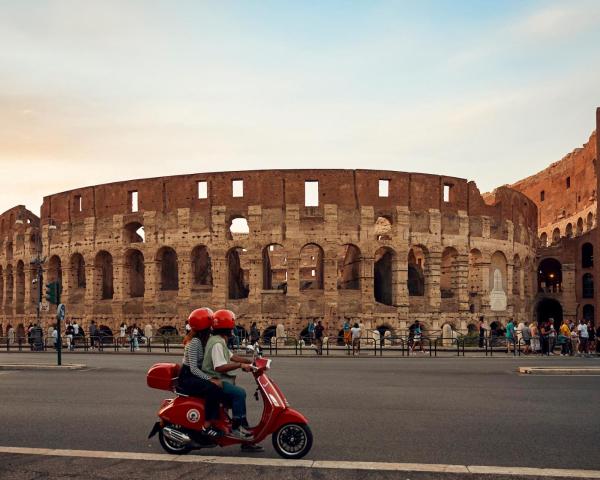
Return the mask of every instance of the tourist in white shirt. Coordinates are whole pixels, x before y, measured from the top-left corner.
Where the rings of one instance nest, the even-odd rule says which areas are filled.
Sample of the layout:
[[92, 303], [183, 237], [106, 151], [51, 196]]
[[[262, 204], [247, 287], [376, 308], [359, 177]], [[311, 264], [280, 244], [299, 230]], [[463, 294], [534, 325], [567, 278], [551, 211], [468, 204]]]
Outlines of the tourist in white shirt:
[[577, 327], [577, 329], [579, 340], [579, 355], [587, 355], [587, 345], [589, 337], [588, 329], [584, 319], [582, 319]]
[[360, 346], [361, 330], [358, 323], [355, 323], [351, 329], [352, 345], [352, 350], [354, 356], [356, 353], [360, 354]]

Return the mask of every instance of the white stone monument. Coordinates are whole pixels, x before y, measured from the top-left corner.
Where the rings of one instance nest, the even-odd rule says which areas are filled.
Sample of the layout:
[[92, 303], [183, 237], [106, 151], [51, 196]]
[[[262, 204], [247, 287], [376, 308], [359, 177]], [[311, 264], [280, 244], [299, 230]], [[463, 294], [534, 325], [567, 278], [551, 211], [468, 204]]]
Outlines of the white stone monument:
[[507, 307], [507, 297], [505, 292], [503, 288], [503, 282], [502, 275], [499, 269], [495, 269], [493, 275], [493, 287], [490, 293], [490, 309], [493, 311], [505, 311]]

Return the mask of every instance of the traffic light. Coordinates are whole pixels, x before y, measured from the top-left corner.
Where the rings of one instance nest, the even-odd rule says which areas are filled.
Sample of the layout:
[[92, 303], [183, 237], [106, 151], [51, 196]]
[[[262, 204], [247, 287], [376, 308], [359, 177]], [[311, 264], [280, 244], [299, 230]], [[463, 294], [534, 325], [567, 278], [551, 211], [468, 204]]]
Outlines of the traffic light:
[[60, 296], [62, 288], [58, 281], [54, 281], [49, 283], [45, 285], [46, 289], [45, 298], [52, 304], [58, 305], [60, 302]]

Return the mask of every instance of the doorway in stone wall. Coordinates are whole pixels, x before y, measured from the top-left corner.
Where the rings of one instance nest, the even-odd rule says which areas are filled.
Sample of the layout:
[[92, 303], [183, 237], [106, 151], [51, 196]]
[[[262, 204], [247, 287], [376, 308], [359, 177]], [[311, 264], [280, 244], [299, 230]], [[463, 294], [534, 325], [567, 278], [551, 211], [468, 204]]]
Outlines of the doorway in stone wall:
[[561, 304], [557, 300], [549, 298], [542, 298], [538, 303], [536, 307], [536, 316], [538, 324], [546, 321], [550, 318], [552, 318], [555, 329], [558, 331], [562, 322], [563, 316], [563, 310]]

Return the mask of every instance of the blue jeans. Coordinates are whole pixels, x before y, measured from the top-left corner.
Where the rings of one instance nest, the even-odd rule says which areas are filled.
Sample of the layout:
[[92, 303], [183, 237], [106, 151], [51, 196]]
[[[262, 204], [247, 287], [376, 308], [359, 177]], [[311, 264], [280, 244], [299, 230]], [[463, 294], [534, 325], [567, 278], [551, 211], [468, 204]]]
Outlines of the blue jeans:
[[242, 388], [234, 385], [226, 381], [223, 381], [223, 391], [231, 401], [232, 405], [232, 417], [235, 419], [242, 419], [246, 417], [246, 391]]

